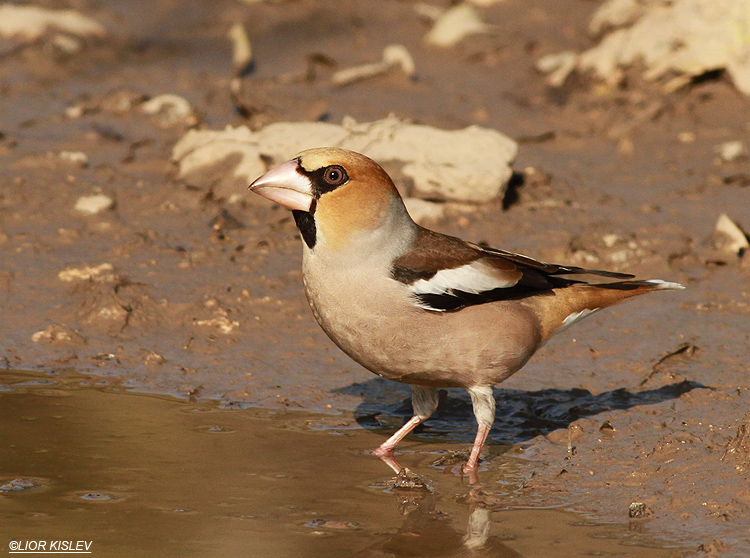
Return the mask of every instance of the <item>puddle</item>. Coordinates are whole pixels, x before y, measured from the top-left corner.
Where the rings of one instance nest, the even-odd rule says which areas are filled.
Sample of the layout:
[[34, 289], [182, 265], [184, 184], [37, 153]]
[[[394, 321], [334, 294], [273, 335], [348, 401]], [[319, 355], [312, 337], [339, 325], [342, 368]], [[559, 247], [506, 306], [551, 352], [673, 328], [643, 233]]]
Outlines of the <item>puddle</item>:
[[456, 447], [447, 443], [409, 444], [402, 460], [428, 481], [431, 491], [393, 490], [387, 466], [366, 452], [380, 443], [379, 433], [357, 428], [320, 428], [323, 417], [304, 413], [222, 409], [212, 402], [189, 403], [164, 397], [136, 395], [101, 385], [100, 379], [78, 377], [56, 380], [48, 375], [1, 372], [0, 381], [0, 547], [8, 553], [14, 540], [30, 550], [49, 549], [53, 541], [88, 544], [91, 556], [387, 557], [426, 556], [572, 557], [601, 556], [671, 558], [685, 555], [686, 550], [626, 525], [592, 523], [583, 516], [558, 509], [518, 509], [510, 505], [516, 489], [513, 459], [484, 473], [482, 491], [473, 490], [462, 477], [430, 463]]

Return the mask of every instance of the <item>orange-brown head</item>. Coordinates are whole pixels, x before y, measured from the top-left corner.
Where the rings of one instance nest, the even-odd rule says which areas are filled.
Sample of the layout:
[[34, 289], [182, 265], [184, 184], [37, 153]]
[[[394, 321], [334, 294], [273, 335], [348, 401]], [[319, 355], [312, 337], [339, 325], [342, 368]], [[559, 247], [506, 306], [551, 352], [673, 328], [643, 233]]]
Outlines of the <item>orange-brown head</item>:
[[354, 238], [370, 238], [382, 236], [396, 227], [406, 227], [411, 231], [415, 226], [407, 214], [401, 198], [391, 179], [379, 165], [369, 158], [356, 152], [338, 148], [329, 147], [310, 149], [302, 152], [293, 159], [266, 173], [250, 185], [251, 190], [292, 210], [305, 242], [312, 250], [322, 241], [329, 249], [342, 249], [348, 246]]

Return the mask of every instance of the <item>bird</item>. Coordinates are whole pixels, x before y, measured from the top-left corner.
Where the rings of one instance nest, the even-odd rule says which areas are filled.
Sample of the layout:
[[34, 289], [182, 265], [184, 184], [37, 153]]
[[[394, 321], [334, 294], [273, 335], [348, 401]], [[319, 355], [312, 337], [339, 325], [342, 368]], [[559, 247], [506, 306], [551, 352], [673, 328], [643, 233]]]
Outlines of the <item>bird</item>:
[[379, 376], [411, 385], [413, 417], [373, 452], [398, 472], [400, 466], [393, 456], [396, 445], [434, 413], [438, 405], [438, 387], [459, 387], [468, 390], [478, 427], [463, 473], [476, 474], [482, 449], [496, 416], [493, 387], [520, 370], [535, 352], [552, 337], [596, 311], [648, 292], [685, 288], [677, 283], [658, 280], [638, 280], [629, 274], [546, 263], [518, 253], [487, 247], [424, 228], [413, 221], [392, 179], [376, 162], [361, 153], [334, 147], [308, 149], [253, 181], [248, 189], [291, 210], [303, 244], [302, 273], [305, 294], [317, 322], [332, 341], [354, 361]]

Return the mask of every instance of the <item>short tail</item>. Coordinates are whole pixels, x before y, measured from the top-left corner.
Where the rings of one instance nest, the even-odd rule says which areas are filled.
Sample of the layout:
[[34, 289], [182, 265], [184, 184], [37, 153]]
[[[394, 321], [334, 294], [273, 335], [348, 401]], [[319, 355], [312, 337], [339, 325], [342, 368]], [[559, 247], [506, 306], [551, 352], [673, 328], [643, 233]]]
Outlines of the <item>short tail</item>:
[[680, 290], [685, 288], [682, 284], [653, 279], [655, 280], [626, 280], [594, 285], [586, 284], [576, 284], [560, 289], [555, 290], [556, 297], [539, 297], [538, 303], [541, 308], [542, 336], [543, 343], [553, 335], [566, 329], [583, 318], [599, 310], [619, 303], [640, 295], [662, 290]]

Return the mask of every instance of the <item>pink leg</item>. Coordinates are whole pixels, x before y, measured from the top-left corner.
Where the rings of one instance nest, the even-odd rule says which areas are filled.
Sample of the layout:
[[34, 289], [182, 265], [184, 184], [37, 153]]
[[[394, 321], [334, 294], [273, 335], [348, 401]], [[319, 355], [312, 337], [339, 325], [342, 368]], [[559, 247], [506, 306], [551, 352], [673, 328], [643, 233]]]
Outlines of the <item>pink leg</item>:
[[391, 454], [396, 445], [410, 432], [427, 419], [416, 415], [415, 415], [394, 434], [386, 441], [373, 451], [373, 454], [380, 457]]
[[373, 453], [382, 459], [392, 468], [398, 473], [400, 469], [394, 469], [398, 464], [393, 457], [393, 451], [396, 445], [409, 433], [420, 424], [430, 417], [437, 407], [438, 399], [436, 388], [426, 386], [412, 385], [412, 404], [414, 411], [414, 416], [393, 435], [376, 449]]
[[491, 427], [486, 425], [479, 424], [477, 434], [469, 458], [463, 469], [464, 474], [468, 474], [476, 471], [481, 450], [488, 435]]
[[477, 434], [473, 445], [469, 459], [463, 469], [464, 473], [469, 474], [475, 474], [477, 469], [480, 455], [483, 446], [489, 433], [495, 417], [495, 401], [491, 386], [475, 386], [477, 387], [467, 388], [471, 397], [474, 411], [478, 424]]

